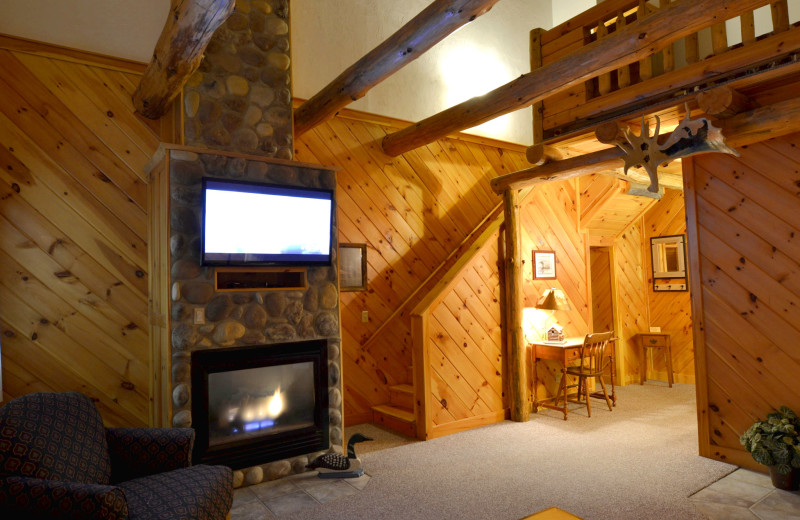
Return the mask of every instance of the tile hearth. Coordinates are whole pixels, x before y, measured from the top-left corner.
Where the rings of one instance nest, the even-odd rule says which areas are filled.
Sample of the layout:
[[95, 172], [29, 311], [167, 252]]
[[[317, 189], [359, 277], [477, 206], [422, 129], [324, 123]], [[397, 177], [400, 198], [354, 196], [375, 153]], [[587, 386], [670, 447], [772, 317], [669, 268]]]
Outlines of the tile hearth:
[[370, 476], [366, 474], [358, 478], [342, 479], [319, 479], [316, 472], [309, 472], [235, 490], [231, 520], [270, 520], [345, 496], [354, 494], [365, 488], [369, 482]]

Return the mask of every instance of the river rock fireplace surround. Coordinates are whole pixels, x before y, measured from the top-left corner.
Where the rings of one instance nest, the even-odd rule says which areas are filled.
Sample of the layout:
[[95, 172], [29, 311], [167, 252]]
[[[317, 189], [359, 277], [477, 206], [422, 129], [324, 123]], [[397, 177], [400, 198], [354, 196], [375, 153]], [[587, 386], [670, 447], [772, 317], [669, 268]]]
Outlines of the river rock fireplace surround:
[[[226, 463], [234, 468], [234, 483], [236, 487], [254, 484], [305, 471], [310, 459], [329, 450], [342, 451], [342, 399], [336, 215], [334, 211], [331, 235], [333, 257], [330, 265], [300, 267], [304, 275], [301, 285], [283, 288], [253, 288], [232, 290], [217, 283], [217, 268], [200, 264], [201, 190], [203, 177], [225, 178], [269, 184], [335, 190], [335, 171], [324, 166], [165, 143], [150, 163], [149, 172], [151, 244], [151, 334], [154, 359], [162, 359], [155, 377], [160, 397], [155, 405], [156, 424], [197, 428], [201, 444], [207, 411], [199, 412], [192, 374], [194, 360], [211, 352], [261, 347], [266, 352], [292, 349], [305, 342], [316, 342], [321, 356], [319, 370], [314, 369], [315, 401], [326, 409], [312, 413], [318, 431], [311, 436], [323, 441], [286, 447], [259, 455], [260, 460], [248, 454], [231, 456]], [[215, 457], [218, 450], [205, 448]], [[265, 226], [281, 224], [264, 222]]]

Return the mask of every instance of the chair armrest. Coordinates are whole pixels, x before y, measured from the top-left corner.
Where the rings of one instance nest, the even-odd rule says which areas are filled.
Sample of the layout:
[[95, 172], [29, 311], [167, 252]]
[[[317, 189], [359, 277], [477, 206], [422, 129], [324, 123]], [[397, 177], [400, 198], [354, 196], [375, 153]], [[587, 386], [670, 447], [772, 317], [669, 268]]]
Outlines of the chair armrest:
[[40, 479], [16, 476], [0, 477], [0, 510], [6, 518], [77, 520], [81, 519], [102, 520], [127, 520], [129, 516], [127, 501], [124, 493], [120, 488], [115, 486]]
[[191, 465], [191, 456], [194, 440], [194, 430], [190, 428], [106, 428], [106, 434], [111, 460], [112, 482], [121, 482], [140, 477], [187, 467]]

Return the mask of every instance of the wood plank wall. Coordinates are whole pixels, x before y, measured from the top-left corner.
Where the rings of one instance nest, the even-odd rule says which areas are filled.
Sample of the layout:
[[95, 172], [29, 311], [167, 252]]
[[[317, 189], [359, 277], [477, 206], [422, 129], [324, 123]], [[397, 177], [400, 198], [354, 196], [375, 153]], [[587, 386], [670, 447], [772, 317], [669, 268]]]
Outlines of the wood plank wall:
[[[344, 111], [347, 117], [339, 116], [304, 134], [295, 142], [295, 160], [339, 167], [337, 196], [340, 242], [363, 243], [367, 245], [368, 291], [341, 293], [341, 315], [343, 342], [343, 370], [345, 422], [353, 424], [372, 420], [371, 406], [389, 402], [389, 385], [411, 382], [408, 375], [411, 362], [410, 310], [393, 315], [408, 300], [417, 301], [425, 295], [415, 291], [461, 242], [501, 200], [490, 190], [489, 179], [525, 168], [524, 148], [510, 145], [504, 148], [457, 139], [443, 139], [394, 158], [381, 153], [380, 140], [403, 123], [372, 116], [357, 117], [352, 111]], [[362, 311], [368, 311], [368, 323], [361, 322]]]
[[649, 326], [647, 292], [645, 286], [645, 277], [642, 241], [644, 234], [642, 228], [642, 220], [640, 217], [615, 240], [614, 261], [617, 284], [616, 300], [618, 324], [615, 330], [619, 339], [616, 345], [617, 363], [620, 384], [639, 383], [640, 356], [635, 337], [639, 332], [647, 331]]
[[[524, 307], [533, 307], [546, 289], [554, 287], [564, 291], [571, 305], [571, 311], [555, 311], [549, 323], [558, 322], [566, 336], [583, 336], [591, 325], [591, 301], [588, 272], [589, 253], [588, 236], [579, 230], [579, 187], [577, 179], [544, 185], [534, 190], [520, 209], [521, 247], [524, 256], [523, 275]], [[557, 268], [557, 280], [533, 280], [532, 255], [533, 250], [551, 250], [556, 252]], [[538, 375], [538, 395], [555, 395], [557, 388], [556, 375], [560, 376], [560, 364], [547, 362], [539, 364]], [[529, 370], [529, 378], [532, 385], [532, 374]]]
[[95, 399], [107, 424], [115, 426], [142, 426], [150, 423], [147, 299], [147, 251], [146, 179], [141, 172], [160, 140], [153, 128], [136, 117], [130, 100], [141, 73], [129, 64], [106, 59], [103, 65], [91, 65], [92, 57], [73, 51], [63, 53], [51, 47], [26, 44], [24, 50], [15, 49], [14, 39], [0, 40], [0, 169], [0, 319], [4, 400], [35, 391], [80, 391]]
[[[681, 191], [667, 189], [663, 198], [644, 215], [644, 251], [646, 287], [648, 300], [649, 326], [657, 326], [671, 335], [672, 358], [674, 377], [676, 382], [695, 384], [694, 352], [692, 330], [691, 301], [689, 292], [657, 292], [653, 291], [652, 266], [652, 258], [649, 252], [651, 237], [686, 234], [686, 226], [684, 196]], [[653, 359], [648, 365], [648, 378], [667, 380], [665, 361], [659, 349], [655, 349]]]
[[432, 309], [428, 321], [428, 354], [433, 430], [428, 437], [435, 437], [470, 427], [502, 420], [508, 407], [504, 391], [505, 376], [503, 337], [501, 326], [501, 277], [498, 252], [500, 233], [496, 231], [483, 247], [460, 273], [451, 290], [443, 295], [441, 303]]
[[[432, 311], [428, 326], [430, 353], [433, 437], [474, 426], [502, 420], [509, 405], [504, 393], [504, 381], [507, 377], [503, 356], [501, 321], [502, 312], [500, 291], [502, 259], [498, 254], [500, 236], [496, 234], [463, 270], [452, 288]], [[531, 308], [546, 289], [556, 287], [565, 291], [572, 307], [571, 311], [559, 311], [552, 319], [563, 326], [567, 335], [583, 335], [588, 329], [589, 309], [586, 236], [578, 231], [577, 181], [571, 180], [537, 187], [521, 202], [520, 215], [521, 249], [523, 253], [523, 280], [524, 306]], [[532, 251], [538, 249], [555, 251], [557, 260], [557, 280], [533, 280]], [[556, 375], [560, 376], [560, 366], [543, 362], [539, 367], [539, 396], [554, 395], [556, 388]], [[529, 364], [528, 387], [532, 389], [533, 379]]]
[[695, 326], [700, 450], [703, 455], [763, 471], [741, 447], [737, 438], [755, 421], [783, 404], [800, 411], [800, 387], [796, 384], [800, 370], [800, 269], [800, 231], [798, 187], [800, 180], [800, 133], [744, 147], [739, 158], [714, 154], [698, 156], [685, 163], [687, 225], [691, 269], [690, 278]]

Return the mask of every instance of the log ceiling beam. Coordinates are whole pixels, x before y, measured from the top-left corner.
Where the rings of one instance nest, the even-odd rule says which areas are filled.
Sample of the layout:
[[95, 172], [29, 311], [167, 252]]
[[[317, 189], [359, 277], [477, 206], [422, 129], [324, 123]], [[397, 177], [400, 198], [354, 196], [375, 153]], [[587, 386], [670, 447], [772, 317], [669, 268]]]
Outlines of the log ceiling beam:
[[436, 0], [387, 39], [348, 68], [319, 92], [296, 109], [294, 113], [294, 136], [297, 137], [333, 116], [337, 111], [363, 96], [373, 87], [406, 65], [419, 57], [430, 48], [461, 27], [489, 11], [498, 0]]
[[658, 51], [674, 41], [725, 20], [768, 4], [766, 0], [685, 0], [673, 4], [600, 40], [591, 43], [559, 60], [532, 71], [484, 95], [473, 98], [385, 137], [381, 143], [386, 154], [396, 156], [454, 132], [469, 128], [530, 105], [594, 77], [637, 61]]
[[228, 18], [235, 6], [235, 0], [172, 0], [169, 16], [156, 45], [153, 56], [133, 96], [133, 102], [137, 112], [150, 119], [158, 119], [166, 113], [170, 103], [179, 93], [189, 77], [199, 66], [203, 57], [203, 53], [216, 29]]
[[[628, 177], [617, 171], [624, 166], [624, 153], [618, 146], [559, 161], [548, 163], [542, 166], [526, 169], [492, 179], [491, 184], [493, 190], [499, 194], [510, 189], [520, 189], [540, 185], [544, 183], [568, 179], [587, 174], [602, 173], [636, 181], [640, 173], [630, 170]], [[728, 145], [734, 148], [744, 146], [768, 139], [800, 132], [800, 97], [755, 109], [718, 122]], [[647, 174], [640, 174], [646, 180]]]

